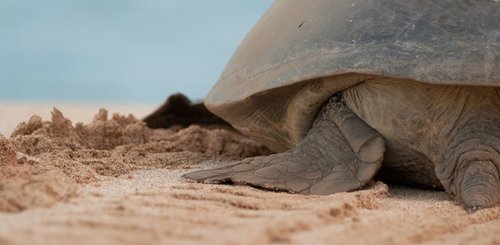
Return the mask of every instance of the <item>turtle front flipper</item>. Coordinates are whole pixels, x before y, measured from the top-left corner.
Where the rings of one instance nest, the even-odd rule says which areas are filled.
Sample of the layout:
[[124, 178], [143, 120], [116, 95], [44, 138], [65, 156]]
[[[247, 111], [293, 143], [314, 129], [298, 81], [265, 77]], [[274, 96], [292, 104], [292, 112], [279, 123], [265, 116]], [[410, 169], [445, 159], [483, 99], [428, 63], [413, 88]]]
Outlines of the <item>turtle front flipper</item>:
[[357, 189], [366, 184], [374, 175], [379, 168], [383, 159], [384, 145], [384, 140], [380, 134], [355, 115], [345, 104], [339, 95], [331, 98], [322, 108], [308, 134], [293, 148], [285, 152], [263, 157], [248, 158], [230, 165], [214, 169], [197, 171], [186, 174], [182, 177], [208, 183], [228, 183], [245, 184], [266, 189], [294, 192], [295, 193], [324, 195]]

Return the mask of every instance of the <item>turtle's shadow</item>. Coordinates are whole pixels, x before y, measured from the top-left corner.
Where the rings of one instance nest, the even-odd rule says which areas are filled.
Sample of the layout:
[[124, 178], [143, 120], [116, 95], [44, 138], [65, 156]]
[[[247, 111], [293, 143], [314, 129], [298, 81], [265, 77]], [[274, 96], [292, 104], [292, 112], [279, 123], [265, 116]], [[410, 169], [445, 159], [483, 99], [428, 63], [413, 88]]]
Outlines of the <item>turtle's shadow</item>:
[[388, 184], [389, 193], [389, 197], [395, 199], [411, 201], [432, 202], [454, 201], [453, 197], [449, 195], [446, 191], [437, 189], [408, 186], [392, 184]]

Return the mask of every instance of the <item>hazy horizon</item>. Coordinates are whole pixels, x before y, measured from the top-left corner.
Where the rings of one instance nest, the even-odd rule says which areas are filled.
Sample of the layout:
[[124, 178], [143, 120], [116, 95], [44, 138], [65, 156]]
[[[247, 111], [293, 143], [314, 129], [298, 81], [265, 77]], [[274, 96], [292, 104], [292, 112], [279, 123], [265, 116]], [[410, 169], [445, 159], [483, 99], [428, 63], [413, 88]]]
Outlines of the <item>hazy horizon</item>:
[[187, 0], [168, 1], [154, 0], [134, 1], [130, 0], [116, 1], [88, 0], [63, 1], [53, 0], [39, 1], [29, 0], [0, 0], [0, 85], [0, 100], [15, 101], [63, 101], [86, 102], [99, 101], [157, 103], [173, 92], [181, 92], [194, 99], [202, 99], [216, 81], [236, 47], [253, 25], [271, 4], [271, 0], [250, 1], [222, 0], [201, 1]]

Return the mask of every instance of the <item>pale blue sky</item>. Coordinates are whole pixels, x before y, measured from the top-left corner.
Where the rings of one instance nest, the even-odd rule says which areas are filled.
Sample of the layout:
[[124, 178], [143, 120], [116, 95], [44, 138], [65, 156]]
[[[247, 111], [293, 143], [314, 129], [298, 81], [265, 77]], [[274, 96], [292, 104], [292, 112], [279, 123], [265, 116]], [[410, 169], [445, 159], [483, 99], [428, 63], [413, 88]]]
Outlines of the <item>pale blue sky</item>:
[[0, 0], [0, 100], [21, 100], [36, 101], [45, 100], [138, 102], [161, 102], [169, 93], [182, 92], [195, 99], [204, 97], [216, 81], [234, 50], [247, 32], [271, 4], [271, 0], [67, 0]]

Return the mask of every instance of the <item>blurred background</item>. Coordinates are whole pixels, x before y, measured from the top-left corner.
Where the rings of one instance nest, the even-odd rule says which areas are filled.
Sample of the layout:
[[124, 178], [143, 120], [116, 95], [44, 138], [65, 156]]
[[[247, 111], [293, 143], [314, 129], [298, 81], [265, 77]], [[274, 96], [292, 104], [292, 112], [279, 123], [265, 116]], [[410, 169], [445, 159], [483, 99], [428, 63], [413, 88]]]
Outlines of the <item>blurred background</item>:
[[194, 99], [202, 99], [217, 80], [225, 65], [240, 42], [253, 25], [271, 4], [273, 0], [212, 0], [208, 1], [192, 0], [43, 0], [0, 0], [0, 133], [8, 136], [13, 127], [21, 120], [27, 120], [33, 113], [49, 119], [52, 107], [58, 107], [68, 117], [74, 121], [89, 121], [101, 106], [115, 112], [132, 113], [139, 117], [145, 116], [163, 102], [168, 95], [179, 91]]

